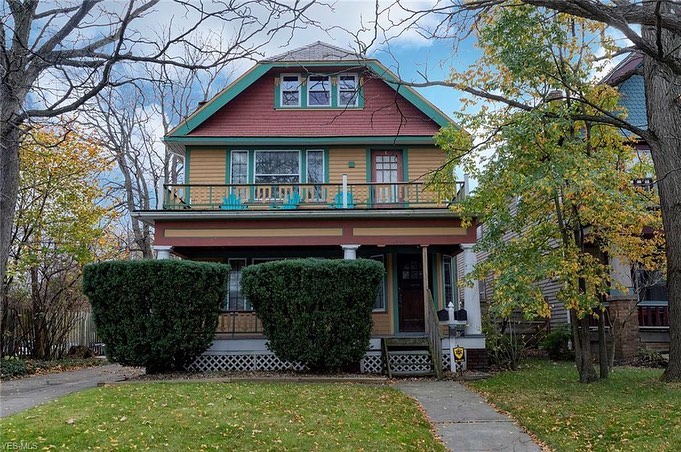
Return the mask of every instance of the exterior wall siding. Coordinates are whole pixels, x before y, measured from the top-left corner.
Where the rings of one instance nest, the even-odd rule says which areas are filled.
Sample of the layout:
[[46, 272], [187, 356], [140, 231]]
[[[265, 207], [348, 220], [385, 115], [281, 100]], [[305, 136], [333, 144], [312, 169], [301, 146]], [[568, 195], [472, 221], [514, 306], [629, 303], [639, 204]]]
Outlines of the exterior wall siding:
[[[331, 148], [328, 153], [329, 157], [329, 183], [342, 183], [342, 174], [348, 174], [348, 183], [362, 183], [367, 181], [367, 173], [366, 148]], [[354, 162], [354, 168], [350, 168], [351, 162]]]
[[225, 149], [199, 149], [191, 149], [189, 162], [190, 166], [189, 178], [187, 184], [224, 184], [226, 175], [226, 154]]
[[[353, 136], [434, 135], [440, 127], [417, 108], [378, 78], [364, 77], [364, 108], [348, 110], [339, 109], [291, 108], [274, 109], [274, 79], [278, 74], [270, 72], [259, 79], [193, 131], [189, 136], [221, 137], [284, 137]], [[293, 67], [288, 73], [296, 72]]]
[[443, 164], [445, 157], [444, 151], [435, 147], [431, 147], [427, 148], [408, 148], [408, 179], [411, 181], [416, 181], [423, 182], [427, 181], [432, 172], [437, 169]]

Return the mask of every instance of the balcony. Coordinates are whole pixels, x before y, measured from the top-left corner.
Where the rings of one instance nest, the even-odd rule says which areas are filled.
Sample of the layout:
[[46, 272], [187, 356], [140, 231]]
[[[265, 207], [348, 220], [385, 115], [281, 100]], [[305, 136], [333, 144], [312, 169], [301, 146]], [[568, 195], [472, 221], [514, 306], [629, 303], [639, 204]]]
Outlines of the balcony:
[[247, 210], [334, 209], [423, 208], [447, 208], [453, 203], [463, 200], [465, 196], [465, 182], [455, 182], [450, 193], [444, 194], [436, 192], [430, 184], [418, 182], [376, 183], [350, 183], [345, 182], [338, 184], [181, 184], [164, 185], [164, 194], [163, 209], [168, 210], [192, 209], [197, 210], [226, 210], [230, 211]]

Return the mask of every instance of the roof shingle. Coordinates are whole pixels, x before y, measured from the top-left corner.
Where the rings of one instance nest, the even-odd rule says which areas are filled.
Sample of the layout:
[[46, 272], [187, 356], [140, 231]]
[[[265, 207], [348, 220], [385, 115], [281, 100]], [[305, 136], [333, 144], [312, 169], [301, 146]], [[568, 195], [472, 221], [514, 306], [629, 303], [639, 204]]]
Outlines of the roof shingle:
[[318, 40], [317, 42], [265, 59], [261, 62], [282, 62], [287, 61], [296, 62], [329, 61], [352, 61], [359, 62], [365, 58], [354, 51], [341, 48]]

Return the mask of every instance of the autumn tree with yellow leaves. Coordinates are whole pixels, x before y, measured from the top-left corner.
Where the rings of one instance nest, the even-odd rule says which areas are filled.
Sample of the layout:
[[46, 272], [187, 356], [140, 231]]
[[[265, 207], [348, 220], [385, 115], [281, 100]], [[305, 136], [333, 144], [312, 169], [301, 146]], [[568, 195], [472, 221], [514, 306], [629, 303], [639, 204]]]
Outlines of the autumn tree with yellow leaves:
[[60, 345], [72, 326], [72, 311], [87, 307], [87, 303], [80, 291], [81, 266], [98, 259], [110, 257], [115, 253], [115, 245], [109, 238], [107, 229], [114, 214], [105, 198], [106, 192], [100, 181], [101, 174], [111, 168], [111, 161], [103, 153], [97, 142], [67, 127], [44, 126], [34, 128], [26, 133], [20, 147], [20, 185], [17, 209], [12, 232], [12, 244], [7, 274], [2, 287], [5, 295], [2, 309], [3, 331], [7, 331], [6, 324], [15, 320], [9, 318], [18, 311], [29, 313], [28, 319], [24, 317], [19, 326], [24, 329], [24, 336], [33, 339], [22, 347], [28, 347], [35, 358], [45, 359], [57, 356], [65, 351]]
[[[595, 381], [598, 377], [593, 365], [589, 329], [589, 314], [603, 318], [604, 303], [611, 289], [625, 289], [611, 274], [607, 256], [615, 256], [654, 270], [664, 265], [662, 226], [657, 196], [654, 191], [634, 185], [633, 180], [651, 175], [652, 167], [649, 155], [638, 153], [618, 129], [589, 119], [609, 110], [616, 118], [627, 114], [617, 106], [618, 94], [614, 88], [593, 82], [593, 71], [598, 65], [594, 50], [609, 43], [601, 24], [560, 14], [548, 16], [534, 8], [518, 5], [513, 8], [493, 8], [486, 11], [478, 23], [478, 39], [484, 56], [470, 71], [452, 74], [452, 82], [474, 86], [507, 99], [520, 99], [532, 108], [519, 108], [507, 102], [499, 104], [490, 99], [483, 101], [478, 113], [461, 116], [464, 129], [475, 131], [479, 138], [475, 143], [462, 130], [444, 129], [437, 138], [438, 144], [448, 151], [452, 165], [462, 164], [479, 182], [474, 194], [459, 207], [466, 216], [479, 218], [484, 223], [484, 233], [477, 248], [490, 253], [488, 259], [478, 265], [474, 278], [494, 277], [494, 293], [488, 309], [503, 317], [519, 309], [529, 318], [550, 315], [550, 310], [537, 283], [548, 278], [559, 281], [562, 288], [557, 296], [570, 313], [577, 367], [581, 382]], [[450, 171], [442, 171], [433, 180], [446, 187]], [[608, 377], [605, 362], [599, 376]], [[601, 362], [608, 361], [601, 351]]]

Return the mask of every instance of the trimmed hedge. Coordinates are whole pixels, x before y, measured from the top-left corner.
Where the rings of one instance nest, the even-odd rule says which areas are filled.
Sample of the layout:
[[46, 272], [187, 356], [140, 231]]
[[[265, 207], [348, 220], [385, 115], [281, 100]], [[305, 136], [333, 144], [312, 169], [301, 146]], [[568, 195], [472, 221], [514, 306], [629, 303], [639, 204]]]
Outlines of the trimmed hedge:
[[84, 268], [83, 281], [83, 290], [90, 300], [97, 331], [105, 344], [107, 357], [110, 361], [132, 366], [145, 366], [148, 373], [154, 373], [181, 369], [208, 348], [214, 338], [220, 309], [225, 298], [229, 271], [229, 265], [187, 261], [165, 260], [139, 260], [135, 261], [115, 261], [88, 265]]
[[368, 349], [372, 322], [371, 314], [376, 296], [385, 272], [382, 263], [371, 260], [336, 260], [303, 259], [270, 262], [247, 267], [243, 270], [241, 282], [243, 293], [253, 305], [258, 316], [262, 321], [264, 333], [269, 341], [268, 346], [280, 359], [301, 362], [314, 371], [343, 369], [360, 361]]

